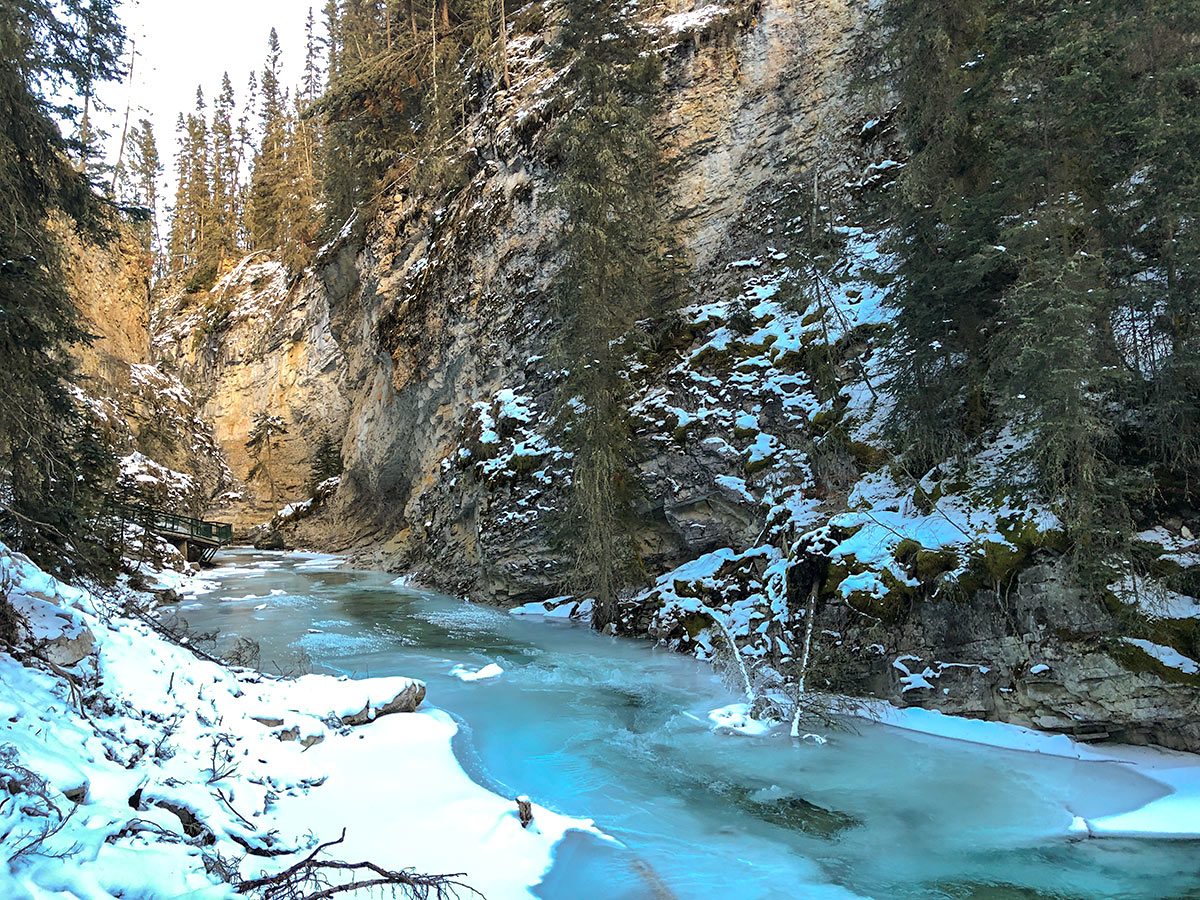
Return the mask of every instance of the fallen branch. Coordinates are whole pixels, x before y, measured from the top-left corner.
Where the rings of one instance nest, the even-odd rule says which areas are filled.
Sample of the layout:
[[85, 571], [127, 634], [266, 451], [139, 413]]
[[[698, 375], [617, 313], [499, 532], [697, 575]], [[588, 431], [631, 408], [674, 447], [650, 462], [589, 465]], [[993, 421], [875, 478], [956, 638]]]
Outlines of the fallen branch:
[[[413, 900], [448, 900], [461, 897], [460, 890], [469, 896], [484, 897], [478, 891], [457, 880], [466, 874], [429, 875], [419, 874], [411, 870], [391, 871], [370, 862], [351, 863], [334, 860], [317, 860], [317, 856], [328, 848], [344, 842], [346, 833], [344, 828], [339, 838], [320, 845], [302, 860], [279, 873], [240, 881], [235, 888], [239, 894], [255, 893], [263, 900], [326, 900], [338, 894], [378, 887], [388, 887]], [[328, 875], [335, 872], [350, 873], [350, 880], [339, 884], [331, 883]]]
[[235, 809], [229, 799], [221, 789], [217, 789], [216, 794], [218, 798], [227, 808], [231, 812], [248, 827], [253, 831], [257, 831], [258, 827]]

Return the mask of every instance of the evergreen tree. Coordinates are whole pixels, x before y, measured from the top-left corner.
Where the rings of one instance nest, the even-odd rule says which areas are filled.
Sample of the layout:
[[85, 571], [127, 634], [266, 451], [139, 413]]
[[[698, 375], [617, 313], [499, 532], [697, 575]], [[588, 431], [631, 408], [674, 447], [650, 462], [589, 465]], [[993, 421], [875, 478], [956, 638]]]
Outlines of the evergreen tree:
[[123, 167], [122, 185], [119, 196], [145, 211], [145, 215], [134, 224], [145, 250], [156, 257], [154, 268], [156, 276], [161, 274], [158, 215], [159, 205], [159, 182], [164, 170], [161, 163], [152, 126], [149, 120], [143, 118], [130, 128], [128, 140], [129, 144], [128, 161]]
[[573, 555], [576, 590], [595, 599], [594, 626], [602, 629], [615, 620], [618, 591], [639, 574], [633, 505], [637, 491], [628, 408], [631, 392], [626, 361], [646, 337], [638, 323], [661, 309], [665, 286], [660, 265], [662, 218], [657, 200], [663, 166], [651, 125], [660, 72], [654, 55], [645, 52], [646, 40], [629, 11], [614, 3], [566, 0], [566, 18], [553, 59], [566, 73], [560, 86], [570, 105], [550, 144], [562, 168], [557, 194], [564, 220], [560, 246], [565, 263], [559, 275], [558, 313], [562, 322], [554, 347], [568, 373], [557, 392], [557, 425], [561, 440], [573, 453], [573, 468], [565, 535]]
[[1156, 496], [1188, 496], [1200, 471], [1194, 450], [1200, 448], [1195, 387], [1200, 383], [1195, 350], [1196, 274], [1200, 259], [1193, 210], [1200, 209], [1200, 181], [1178, 149], [1200, 135], [1195, 99], [1200, 88], [1200, 9], [1168, 0], [1133, 7], [1110, 0], [1050, 7], [1036, 0], [900, 0], [890, 5], [884, 39], [890, 53], [911, 157], [895, 199], [901, 280], [896, 294], [898, 332], [896, 433], [920, 471], [1004, 422], [1017, 424], [1036, 479], [1028, 487], [1056, 506], [1084, 569], [1097, 571], [1127, 544], [1135, 521]]
[[280, 417], [263, 412], [255, 414], [246, 447], [254, 461], [249, 473], [249, 479], [264, 478], [268, 483], [271, 502], [277, 502], [277, 495], [272, 458], [273, 451], [278, 444], [279, 438], [288, 433], [286, 425]]
[[326, 222], [335, 229], [357, 210], [374, 202], [388, 185], [404, 180], [416, 190], [447, 192], [466, 182], [463, 124], [472, 98], [467, 88], [487, 89], [487, 78], [502, 82], [507, 76], [507, 14], [498, 0], [397, 0], [383, 4], [361, 0], [332, 0], [325, 6], [329, 58], [326, 90], [311, 112], [322, 122], [325, 157], [323, 175]]
[[317, 151], [314, 131], [309, 123], [300, 119], [301, 111], [295, 108], [285, 123], [284, 135], [285, 141], [278, 188], [278, 203], [279, 235], [281, 259], [290, 272], [298, 272], [311, 262], [318, 232], [316, 185], [313, 161]]
[[206, 290], [216, 276], [220, 253], [219, 235], [213, 221], [215, 217], [211, 176], [210, 151], [203, 90], [197, 87], [196, 109], [184, 120], [181, 114], [177, 129], [180, 133], [176, 170], [177, 181], [175, 206], [173, 211], [170, 250], [172, 272], [178, 275], [191, 275], [191, 287]]
[[100, 500], [116, 464], [74, 396], [71, 384], [75, 374], [67, 349], [88, 337], [66, 287], [60, 244], [48, 224], [52, 212], [60, 212], [92, 239], [102, 239], [109, 233], [87, 181], [71, 166], [57, 122], [75, 120], [78, 100], [90, 97], [96, 85], [117, 75], [123, 34], [109, 2], [11, 0], [0, 17], [0, 169], [0, 313], [0, 539], [29, 554], [44, 568], [66, 575], [88, 562], [80, 546], [94, 539]]
[[237, 223], [238, 157], [234, 121], [236, 106], [234, 92], [228, 73], [224, 73], [220, 91], [215, 102], [211, 131], [211, 145], [210, 156], [212, 196], [211, 251], [216, 261], [217, 272], [221, 271], [226, 261], [233, 257], [237, 249]]
[[285, 195], [287, 128], [287, 100], [279, 79], [281, 67], [281, 50], [276, 30], [272, 27], [268, 43], [268, 56], [260, 78], [261, 100], [261, 143], [255, 156], [251, 175], [247, 214], [247, 224], [251, 249], [276, 249], [281, 246], [283, 235], [279, 204]]
[[257, 103], [257, 79], [255, 73], [251, 72], [248, 79], [245, 103], [237, 125], [235, 142], [237, 155], [235, 169], [237, 174], [234, 201], [234, 219], [238, 247], [244, 249], [249, 247], [248, 207], [249, 203], [249, 180], [243, 174], [251, 163], [255, 151], [254, 130], [251, 124]]
[[342, 474], [343, 464], [340, 445], [326, 430], [322, 432], [314, 452], [307, 486], [311, 494], [315, 492], [317, 487], [324, 482]]
[[[71, 77], [82, 108], [78, 117], [78, 128], [70, 143], [77, 154], [80, 171], [96, 184], [100, 184], [109, 169], [103, 162], [102, 146], [108, 135], [95, 124], [99, 113], [110, 111], [97, 97], [96, 89], [99, 84], [119, 74], [119, 57], [112, 54], [115, 47], [118, 53], [124, 41], [124, 32], [116, 11], [120, 0], [65, 0], [58, 22], [66, 27], [58, 27], [46, 33], [48, 39], [69, 45], [78, 56], [72, 63]], [[42, 4], [28, 0], [14, 0], [14, 7], [39, 8]]]

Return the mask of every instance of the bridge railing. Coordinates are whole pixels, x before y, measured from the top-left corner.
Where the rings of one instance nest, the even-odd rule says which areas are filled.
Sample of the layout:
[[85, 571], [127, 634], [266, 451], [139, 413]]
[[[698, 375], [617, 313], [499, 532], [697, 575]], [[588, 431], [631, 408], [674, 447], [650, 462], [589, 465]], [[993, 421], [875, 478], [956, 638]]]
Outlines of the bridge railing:
[[154, 531], [161, 531], [190, 538], [224, 544], [232, 540], [232, 525], [205, 521], [192, 517], [177, 515], [143, 505], [120, 502], [112, 504], [128, 521], [135, 522]]

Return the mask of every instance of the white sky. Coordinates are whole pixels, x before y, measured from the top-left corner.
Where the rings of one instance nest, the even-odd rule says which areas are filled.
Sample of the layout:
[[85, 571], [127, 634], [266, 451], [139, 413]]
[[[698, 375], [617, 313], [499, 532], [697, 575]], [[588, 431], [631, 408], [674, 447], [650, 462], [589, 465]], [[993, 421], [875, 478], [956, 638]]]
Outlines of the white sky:
[[[172, 169], [176, 147], [175, 125], [179, 113], [194, 109], [196, 86], [203, 86], [210, 121], [213, 99], [219, 90], [223, 71], [229, 72], [239, 107], [243, 104], [249, 72], [260, 73], [266, 56], [269, 29], [276, 27], [282, 48], [284, 85], [292, 89], [299, 78], [304, 52], [304, 22], [312, 5], [320, 31], [323, 0], [126, 0], [118, 8], [130, 40], [137, 42], [132, 89], [123, 84], [108, 85], [104, 100], [113, 108], [110, 162], [114, 161], [127, 102], [132, 97], [131, 124], [143, 117], [150, 118], [166, 172], [163, 182], [173, 183]], [[174, 197], [168, 192], [164, 198], [169, 204]]]

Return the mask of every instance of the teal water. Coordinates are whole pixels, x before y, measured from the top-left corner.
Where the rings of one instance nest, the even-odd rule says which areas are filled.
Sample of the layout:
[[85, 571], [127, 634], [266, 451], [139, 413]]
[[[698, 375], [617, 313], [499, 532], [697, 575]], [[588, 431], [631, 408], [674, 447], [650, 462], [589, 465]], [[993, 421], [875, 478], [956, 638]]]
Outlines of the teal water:
[[[639, 900], [643, 898], [875, 898], [879, 900], [1026, 900], [1030, 898], [1141, 900], [1200, 898], [1200, 846], [1192, 842], [1097, 840], [1070, 843], [1063, 835], [1074, 814], [1090, 817], [1136, 808], [1162, 794], [1161, 787], [1117, 764], [1075, 761], [938, 739], [868, 723], [830, 734], [825, 745], [794, 744], [783, 730], [759, 738], [712, 732], [707, 712], [736, 700], [706, 666], [643, 642], [600, 636], [581, 626], [530, 619], [399, 585], [387, 574], [341, 570], [336, 559], [236, 550], [221, 553], [220, 566], [203, 574], [212, 587], [185, 601], [178, 612], [197, 631], [217, 631], [223, 651], [244, 637], [260, 642], [260, 668], [285, 671], [301, 665], [355, 677], [409, 675], [427, 681], [429, 702], [454, 714], [464, 726], [454, 749], [474, 779], [511, 797], [522, 793], [563, 814], [593, 818], [623, 849], [574, 833], [559, 846], [554, 867], [536, 891], [547, 900]], [[457, 664], [475, 670], [492, 662], [505, 669], [497, 678], [466, 683], [448, 674]]]

